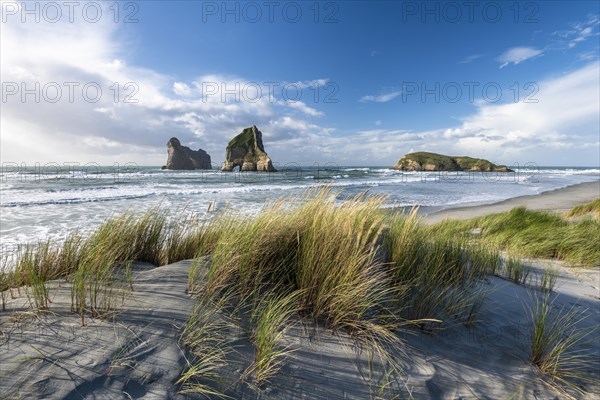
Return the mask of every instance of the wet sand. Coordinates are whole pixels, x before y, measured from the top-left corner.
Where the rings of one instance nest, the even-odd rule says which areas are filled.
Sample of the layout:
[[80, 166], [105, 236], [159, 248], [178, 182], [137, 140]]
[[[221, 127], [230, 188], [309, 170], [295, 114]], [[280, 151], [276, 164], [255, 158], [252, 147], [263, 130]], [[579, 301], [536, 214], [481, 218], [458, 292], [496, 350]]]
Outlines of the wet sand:
[[538, 210], [563, 212], [583, 203], [588, 202], [596, 198], [600, 197], [600, 181], [582, 183], [555, 190], [545, 192], [535, 195], [522, 196], [487, 205], [461, 206], [440, 211], [438, 211], [428, 214], [427, 210], [423, 210], [424, 215], [422, 220], [427, 223], [435, 223], [447, 219], [467, 219], [493, 213], [499, 213], [511, 210], [516, 207], [525, 207], [531, 210]]

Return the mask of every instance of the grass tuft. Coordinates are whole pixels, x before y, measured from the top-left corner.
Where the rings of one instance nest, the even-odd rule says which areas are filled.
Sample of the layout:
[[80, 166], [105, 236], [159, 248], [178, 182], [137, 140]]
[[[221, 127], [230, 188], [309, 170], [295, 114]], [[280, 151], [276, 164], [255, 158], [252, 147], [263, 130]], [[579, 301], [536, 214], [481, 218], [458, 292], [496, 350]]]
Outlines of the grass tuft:
[[[428, 227], [428, 231], [435, 235], [440, 235], [461, 240], [469, 240], [526, 257], [545, 258], [554, 258], [564, 260], [571, 264], [589, 266], [600, 265], [600, 246], [597, 246], [596, 238], [600, 236], [600, 220], [588, 218], [573, 220], [569, 220], [557, 214], [547, 212], [533, 211], [520, 207], [504, 213], [489, 215], [464, 221], [456, 220], [447, 220]], [[477, 228], [481, 229], [481, 233], [476, 239], [469, 233]]]
[[285, 358], [292, 350], [286, 346], [282, 346], [281, 342], [286, 331], [290, 326], [288, 322], [294, 313], [298, 312], [298, 299], [301, 292], [297, 291], [289, 295], [282, 296], [275, 293], [264, 296], [258, 301], [252, 314], [252, 322], [253, 330], [251, 338], [255, 346], [255, 359], [243, 375], [248, 376], [253, 376], [255, 385], [259, 387], [278, 372]]
[[540, 280], [539, 288], [542, 293], [549, 293], [553, 292], [558, 278], [558, 270], [551, 268], [546, 268], [544, 271]]
[[575, 207], [565, 214], [568, 219], [569, 218], [591, 215], [596, 221], [600, 221], [600, 198], [597, 199], [581, 205]]
[[[476, 285], [485, 274], [497, 270], [499, 263], [499, 256], [497, 252], [489, 252], [481, 247], [467, 248], [465, 244], [446, 237], [433, 235], [421, 225], [415, 209], [408, 216], [401, 214], [394, 216], [390, 223], [390, 229], [386, 237], [386, 247], [391, 264], [393, 286], [396, 291], [401, 314], [405, 318], [416, 320], [430, 320], [435, 325], [443, 320], [459, 316], [468, 324], [475, 321], [477, 312], [480, 308], [485, 294], [482, 290], [477, 289]], [[422, 327], [432, 323], [420, 323]]]
[[227, 354], [230, 350], [224, 333], [227, 331], [228, 325], [227, 321], [223, 320], [219, 304], [211, 302], [206, 298], [202, 298], [198, 303], [192, 313], [181, 336], [181, 342], [191, 352], [192, 357], [186, 360], [186, 366], [176, 384], [181, 385], [180, 394], [199, 394], [207, 397], [214, 396], [221, 398], [227, 397], [221, 391], [215, 388], [220, 380], [220, 370], [226, 363]]
[[[363, 344], [377, 348], [380, 355], [389, 356], [385, 346], [396, 346], [400, 341], [393, 332], [398, 327], [397, 318], [389, 306], [393, 291], [387, 268], [381, 257], [381, 245], [385, 215], [380, 208], [383, 197], [362, 195], [341, 200], [329, 189], [307, 192], [304, 197], [297, 199], [277, 200], [254, 219], [223, 217], [222, 229], [203, 288], [197, 289], [197, 281], [191, 284], [193, 289], [212, 299], [220, 299], [225, 292], [231, 298], [233, 308], [243, 313], [249, 310], [256, 315], [250, 322], [250, 332], [256, 347], [256, 359], [250, 371], [259, 382], [270, 378], [279, 366], [279, 359], [288, 351], [275, 345], [284, 331], [283, 321], [289, 319], [290, 312], [323, 324], [334, 332], [344, 331]], [[290, 297], [295, 300], [292, 308]]]
[[593, 361], [585, 347], [593, 339], [592, 335], [597, 328], [589, 329], [578, 328], [579, 324], [586, 318], [582, 312], [577, 310], [573, 307], [567, 310], [564, 306], [555, 311], [554, 301], [549, 294], [542, 294], [534, 293], [530, 311], [531, 325], [530, 360], [553, 384], [582, 393], [581, 385], [590, 382], [587, 372]]
[[517, 284], [527, 284], [528, 279], [531, 271], [529, 267], [522, 262], [520, 258], [512, 256], [509, 256], [507, 259], [503, 260], [502, 266], [500, 271], [503, 276]]

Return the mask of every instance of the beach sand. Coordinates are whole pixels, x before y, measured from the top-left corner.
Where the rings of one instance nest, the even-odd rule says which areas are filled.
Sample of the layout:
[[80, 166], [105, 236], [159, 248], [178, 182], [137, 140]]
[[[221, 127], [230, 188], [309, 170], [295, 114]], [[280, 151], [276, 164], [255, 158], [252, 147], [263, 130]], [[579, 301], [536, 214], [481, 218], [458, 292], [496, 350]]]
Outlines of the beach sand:
[[522, 196], [491, 204], [470, 206], [460, 206], [434, 212], [429, 214], [424, 210], [424, 215], [422, 220], [427, 223], [434, 223], [439, 222], [446, 218], [451, 219], [468, 219], [494, 213], [499, 213], [507, 211], [513, 208], [522, 206], [532, 210], [539, 210], [561, 212], [567, 211], [580, 204], [585, 203], [600, 197], [600, 181], [596, 181], [572, 185], [567, 187], [545, 192], [535, 195]]
[[[50, 283], [52, 302], [49, 313], [37, 314], [30, 312], [24, 290], [8, 301], [6, 312], [0, 312], [0, 398], [78, 399], [146, 399], [197, 398], [192, 395], [177, 394], [180, 388], [176, 383], [189, 358], [178, 339], [196, 302], [186, 292], [190, 261], [181, 261], [170, 265], [159, 267], [136, 263], [132, 291], [128, 291], [113, 318], [105, 320], [87, 318], [85, 327], [81, 326], [80, 317], [70, 311], [70, 287], [63, 280]], [[491, 275], [480, 286], [488, 294], [477, 322], [469, 327], [459, 324], [434, 332], [411, 329], [398, 333], [404, 341], [403, 354], [398, 355], [403, 371], [397, 380], [386, 385], [386, 381], [368, 380], [369, 375], [381, 377], [382, 366], [375, 362], [369, 367], [368, 351], [357, 348], [351, 338], [342, 333], [333, 334], [319, 327], [298, 323], [285, 334], [284, 342], [293, 350], [278, 373], [260, 394], [262, 399], [353, 399], [386, 398], [391, 394], [401, 394], [400, 398], [433, 399], [546, 399], [563, 398], [560, 392], [544, 381], [536, 368], [529, 363], [529, 310], [532, 289]], [[600, 268], [567, 268], [562, 262], [546, 260], [525, 260], [533, 269], [531, 285], [535, 285], [545, 268], [558, 270], [554, 308], [566, 307], [580, 311], [586, 318], [578, 324], [582, 329], [600, 325]], [[598, 183], [578, 185], [536, 196], [528, 196], [492, 205], [449, 210], [427, 217], [429, 222], [436, 218], [456, 217], [461, 218], [506, 210], [521, 204], [533, 209], [564, 210], [598, 195]], [[259, 398], [248, 386], [234, 381], [253, 359], [253, 349], [247, 339], [235, 340], [236, 348], [231, 365], [221, 383], [232, 398]], [[592, 340], [584, 350], [594, 360], [587, 371], [600, 377], [600, 333], [596, 331]], [[600, 386], [588, 386], [577, 398], [598, 399]]]

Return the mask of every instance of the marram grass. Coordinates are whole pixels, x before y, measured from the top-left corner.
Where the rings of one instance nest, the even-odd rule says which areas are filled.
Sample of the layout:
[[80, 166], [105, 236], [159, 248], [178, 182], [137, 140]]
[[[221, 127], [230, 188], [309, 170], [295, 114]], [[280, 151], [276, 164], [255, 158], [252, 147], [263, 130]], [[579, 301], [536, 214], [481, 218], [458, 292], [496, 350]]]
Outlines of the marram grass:
[[298, 310], [298, 298], [301, 292], [297, 291], [288, 295], [267, 294], [257, 301], [251, 316], [252, 333], [251, 338], [255, 347], [255, 358], [243, 375], [252, 377], [256, 386], [260, 386], [278, 372], [286, 357], [293, 350], [281, 343], [285, 333], [290, 326], [289, 320]]
[[582, 395], [581, 386], [592, 383], [590, 372], [594, 367], [594, 357], [587, 352], [586, 346], [594, 340], [594, 335], [598, 329], [597, 325], [585, 330], [577, 327], [586, 317], [583, 311], [576, 309], [575, 306], [558, 308], [553, 304], [556, 298], [547, 293], [533, 292], [530, 310], [530, 320], [531, 324], [530, 337], [530, 360], [550, 382], [561, 390], [565, 390], [565, 396], [573, 398], [567, 391]]
[[595, 199], [589, 202], [575, 207], [565, 214], [567, 218], [586, 216], [591, 215], [596, 221], [600, 221], [600, 198]]
[[[3, 306], [9, 288], [26, 286], [32, 308], [43, 310], [49, 308], [51, 296], [45, 283], [50, 279], [65, 278], [71, 283], [72, 309], [80, 315], [84, 325], [86, 316], [106, 318], [117, 308], [131, 282], [131, 262], [140, 261], [161, 265], [212, 254], [211, 264], [194, 262], [189, 274], [188, 291], [199, 298], [199, 305], [192, 315], [182, 337], [182, 342], [193, 355], [180, 381], [183, 393], [220, 394], [207, 382], [217, 379], [230, 349], [222, 330], [227, 328], [222, 318], [242, 320], [243, 314], [250, 315], [248, 337], [255, 347], [255, 359], [243, 375], [259, 386], [273, 377], [292, 350], [281, 342], [291, 321], [307, 319], [332, 331], [346, 333], [362, 346], [368, 346], [390, 369], [384, 375], [392, 380], [399, 369], [396, 358], [403, 348], [397, 331], [412, 326], [439, 329], [449, 322], [476, 323], [486, 293], [478, 283], [485, 274], [502, 274], [520, 284], [528, 279], [528, 271], [517, 259], [500, 257], [499, 249], [507, 249], [523, 256], [554, 257], [588, 265], [600, 262], [600, 251], [593, 240], [598, 236], [599, 221], [585, 217], [571, 221], [557, 215], [520, 209], [467, 221], [448, 221], [428, 227], [421, 224], [415, 211], [407, 215], [384, 212], [381, 207], [385, 197], [364, 194], [343, 199], [330, 188], [309, 191], [299, 199], [281, 199], [268, 206], [255, 218], [244, 218], [230, 212], [221, 213], [208, 220], [187, 213], [177, 222], [169, 222], [166, 209], [153, 208], [141, 214], [131, 212], [109, 219], [88, 237], [72, 234], [61, 244], [46, 242], [24, 246], [10, 267], [10, 257], [3, 254], [0, 278]], [[532, 343], [532, 362], [544, 371], [551, 371], [553, 353], [536, 350], [549, 341], [542, 336]], [[534, 335], [544, 328], [543, 309], [533, 311]], [[548, 274], [540, 285], [545, 293], [551, 292], [557, 276]], [[481, 234], [474, 238], [470, 231], [481, 227]], [[570, 377], [563, 371], [556, 376]]]
[[473, 323], [476, 319], [485, 294], [482, 290], [476, 287], [477, 281], [487, 273], [493, 273], [499, 268], [499, 254], [480, 247], [467, 247], [465, 244], [441, 235], [433, 235], [420, 224], [415, 209], [407, 216], [402, 214], [394, 216], [390, 222], [390, 228], [385, 238], [386, 247], [390, 262], [392, 286], [396, 291], [400, 315], [407, 319], [420, 321], [420, 326], [436, 325], [454, 315], [458, 316], [467, 324]]
[[343, 331], [368, 348], [394, 370], [402, 346], [396, 331], [417, 324], [437, 324], [456, 317], [466, 324], [475, 324], [485, 293], [476, 287], [477, 281], [487, 272], [499, 268], [498, 252], [486, 252], [481, 246], [468, 251], [452, 241], [428, 238], [415, 213], [410, 216], [401, 215], [389, 216], [380, 207], [385, 198], [363, 195], [339, 200], [331, 190], [308, 192], [302, 199], [276, 201], [253, 220], [231, 217], [225, 223], [214, 250], [212, 262], [204, 280], [196, 270], [191, 275], [190, 287], [203, 298], [220, 299], [225, 294], [234, 310], [252, 310], [250, 334], [255, 345], [257, 358], [247, 372], [257, 382], [268, 381], [290, 350], [279, 343], [289, 312], [322, 325], [334, 332]]
[[[600, 265], [600, 248], [597, 244], [597, 239], [600, 235], [600, 222], [599, 218], [584, 217], [571, 220], [555, 213], [528, 210], [522, 207], [507, 212], [485, 216], [463, 221], [457, 220], [446, 220], [428, 227], [428, 231], [433, 235], [439, 235], [477, 242], [526, 257], [547, 258], [554, 258], [562, 260], [574, 265], [582, 265], [587, 267]], [[588, 212], [576, 207], [567, 215], [584, 215]], [[596, 201], [589, 205], [584, 206], [585, 210], [597, 209]], [[481, 233], [477, 236], [470, 233], [477, 228], [481, 229]]]
[[227, 356], [231, 350], [224, 333], [227, 329], [228, 323], [219, 313], [220, 305], [203, 298], [198, 303], [192, 312], [181, 336], [181, 341], [191, 354], [186, 360], [186, 365], [177, 383], [181, 385], [180, 394], [196, 394], [208, 397], [213, 396], [224, 398], [224, 394], [221, 390], [217, 389], [220, 377], [219, 370], [226, 364]]
[[322, 323], [333, 331], [344, 330], [359, 340], [374, 341], [387, 341], [393, 337], [391, 333], [397, 318], [389, 307], [393, 290], [390, 286], [389, 275], [378, 252], [385, 215], [380, 209], [382, 198], [360, 196], [343, 200], [341, 205], [336, 205], [335, 194], [328, 190], [309, 193], [294, 206], [282, 200], [266, 208], [256, 219], [234, 219], [225, 225], [227, 232], [223, 232], [214, 252], [212, 265], [207, 276], [205, 294], [218, 297], [223, 292], [234, 293], [237, 300], [259, 299], [266, 293], [275, 298], [295, 294], [297, 313]]

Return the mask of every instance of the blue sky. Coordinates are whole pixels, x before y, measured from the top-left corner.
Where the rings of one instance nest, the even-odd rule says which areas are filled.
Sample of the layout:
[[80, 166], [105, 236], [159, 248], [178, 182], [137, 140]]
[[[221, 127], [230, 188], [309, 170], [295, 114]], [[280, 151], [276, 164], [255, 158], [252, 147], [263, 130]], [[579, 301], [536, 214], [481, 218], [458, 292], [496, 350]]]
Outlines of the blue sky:
[[[507, 164], [533, 162], [543, 165], [596, 165], [600, 164], [599, 1], [480, 2], [471, 9], [468, 2], [365, 1], [315, 2], [229, 2], [171, 1], [101, 2], [102, 18], [93, 24], [77, 9], [72, 22], [65, 17], [52, 24], [40, 7], [41, 22], [29, 18], [23, 23], [20, 3], [3, 1], [1, 69], [4, 95], [24, 83], [30, 88], [56, 81], [64, 90], [58, 102], [35, 101], [18, 93], [2, 97], [2, 162], [77, 162], [163, 164], [166, 157], [165, 142], [173, 135], [189, 146], [207, 149], [215, 162], [222, 162], [226, 142], [244, 127], [256, 124], [263, 132], [266, 149], [275, 161], [307, 164], [331, 162], [347, 165], [390, 165], [407, 151], [427, 151], [483, 157]], [[76, 96], [72, 102], [66, 100], [64, 82], [97, 83], [104, 91], [96, 104]], [[114, 102], [114, 83], [121, 97], [131, 92], [126, 83], [135, 83], [134, 103]], [[24, 154], [32, 141], [43, 145]], [[223, 85], [234, 92], [222, 98]]]

